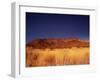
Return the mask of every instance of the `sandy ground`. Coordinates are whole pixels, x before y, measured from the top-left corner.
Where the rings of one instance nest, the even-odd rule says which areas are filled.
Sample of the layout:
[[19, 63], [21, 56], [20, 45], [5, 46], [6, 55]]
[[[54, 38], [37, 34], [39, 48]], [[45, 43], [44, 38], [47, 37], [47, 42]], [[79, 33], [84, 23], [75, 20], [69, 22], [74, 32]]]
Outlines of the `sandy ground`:
[[53, 66], [68, 65], [74, 65], [85, 64], [89, 64], [89, 48], [87, 47], [80, 48], [74, 47], [70, 48], [58, 49], [33, 49], [29, 47], [27, 47], [26, 50], [26, 67], [30, 67], [41, 66]]

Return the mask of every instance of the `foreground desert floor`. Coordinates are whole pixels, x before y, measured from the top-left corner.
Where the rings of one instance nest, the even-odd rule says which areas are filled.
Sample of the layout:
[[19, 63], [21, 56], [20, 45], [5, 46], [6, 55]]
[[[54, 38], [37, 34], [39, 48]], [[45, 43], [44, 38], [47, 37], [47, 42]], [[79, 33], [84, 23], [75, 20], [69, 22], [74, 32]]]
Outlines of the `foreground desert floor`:
[[31, 47], [27, 47], [26, 50], [26, 67], [30, 67], [41, 66], [54, 66], [69, 65], [74, 65], [85, 64], [89, 64], [89, 47], [74, 47], [70, 48], [56, 49], [47, 49], [49, 48], [45, 49], [34, 49]]

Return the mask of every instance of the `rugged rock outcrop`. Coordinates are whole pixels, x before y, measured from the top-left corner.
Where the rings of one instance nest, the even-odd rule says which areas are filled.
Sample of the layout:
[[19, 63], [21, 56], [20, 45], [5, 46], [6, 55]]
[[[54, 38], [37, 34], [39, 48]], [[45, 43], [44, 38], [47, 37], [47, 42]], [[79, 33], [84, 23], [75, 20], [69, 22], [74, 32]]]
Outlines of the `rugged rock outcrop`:
[[89, 47], [89, 41], [86, 41], [75, 38], [71, 39], [73, 38], [66, 38], [60, 39], [62, 38], [58, 39], [54, 38], [56, 39], [35, 39], [32, 41], [26, 44], [27, 47], [31, 47], [35, 49], [43, 49], [48, 48], [52, 49], [59, 48], [65, 48], [78, 47]]

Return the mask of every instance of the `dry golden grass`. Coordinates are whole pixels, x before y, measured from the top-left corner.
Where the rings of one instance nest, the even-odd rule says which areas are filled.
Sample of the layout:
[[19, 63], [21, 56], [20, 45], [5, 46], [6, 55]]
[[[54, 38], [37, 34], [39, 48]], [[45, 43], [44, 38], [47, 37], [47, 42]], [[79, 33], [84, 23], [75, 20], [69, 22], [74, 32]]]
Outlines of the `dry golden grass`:
[[27, 47], [26, 50], [26, 65], [27, 67], [42, 66], [55, 66], [60, 65], [58, 66], [63, 65], [69, 65], [84, 64], [89, 64], [89, 48], [87, 47], [80, 48], [74, 47], [70, 48], [58, 49], [33, 49], [29, 47]]

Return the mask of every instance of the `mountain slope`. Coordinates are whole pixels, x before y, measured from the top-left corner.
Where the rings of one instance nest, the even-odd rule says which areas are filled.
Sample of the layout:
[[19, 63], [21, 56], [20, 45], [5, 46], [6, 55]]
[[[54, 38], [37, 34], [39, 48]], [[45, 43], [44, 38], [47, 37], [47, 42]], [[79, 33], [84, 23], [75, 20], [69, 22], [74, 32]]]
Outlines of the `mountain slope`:
[[78, 47], [89, 47], [89, 42], [87, 41], [82, 40], [74, 38], [72, 39], [73, 38], [69, 39], [71, 38], [65, 38], [63, 39], [36, 39], [31, 42], [27, 43], [26, 46], [27, 47], [31, 47], [35, 49], [43, 49], [48, 48], [52, 49], [59, 48], [65, 48]]

